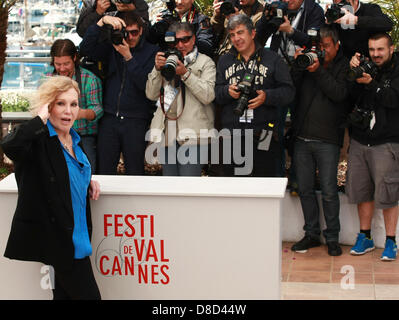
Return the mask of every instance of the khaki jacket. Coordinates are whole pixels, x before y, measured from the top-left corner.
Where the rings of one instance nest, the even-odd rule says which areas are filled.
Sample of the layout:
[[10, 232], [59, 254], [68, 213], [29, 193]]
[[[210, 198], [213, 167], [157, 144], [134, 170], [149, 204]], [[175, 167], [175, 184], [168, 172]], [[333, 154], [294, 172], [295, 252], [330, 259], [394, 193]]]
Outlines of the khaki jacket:
[[[198, 53], [197, 59], [191, 64], [185, 67], [192, 72], [189, 77], [184, 81], [185, 89], [185, 104], [183, 108], [182, 92], [180, 88], [171, 109], [176, 102], [175, 110], [179, 117], [176, 121], [177, 133], [177, 142], [190, 141], [189, 143], [196, 143], [201, 136], [201, 139], [212, 137], [212, 130], [214, 127], [214, 107], [212, 103], [215, 97], [216, 66], [212, 59], [203, 54]], [[146, 85], [146, 94], [148, 99], [155, 101], [159, 100], [161, 86], [167, 83], [161, 75], [160, 71], [157, 71], [154, 67], [148, 78]], [[160, 142], [165, 130], [165, 126], [166, 118], [162, 108], [158, 107], [151, 122], [150, 133], [150, 142]], [[200, 130], [206, 131], [200, 136]]]

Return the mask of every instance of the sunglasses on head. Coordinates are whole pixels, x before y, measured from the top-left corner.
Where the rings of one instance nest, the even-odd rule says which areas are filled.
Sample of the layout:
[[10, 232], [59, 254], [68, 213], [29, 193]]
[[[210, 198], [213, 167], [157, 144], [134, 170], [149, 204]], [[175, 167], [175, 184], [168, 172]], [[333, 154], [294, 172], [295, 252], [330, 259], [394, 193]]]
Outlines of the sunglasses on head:
[[180, 38], [175, 38], [175, 42], [176, 46], [179, 42], [182, 42], [184, 44], [188, 43], [192, 37], [194, 35], [189, 35], [191, 36], [187, 36]]

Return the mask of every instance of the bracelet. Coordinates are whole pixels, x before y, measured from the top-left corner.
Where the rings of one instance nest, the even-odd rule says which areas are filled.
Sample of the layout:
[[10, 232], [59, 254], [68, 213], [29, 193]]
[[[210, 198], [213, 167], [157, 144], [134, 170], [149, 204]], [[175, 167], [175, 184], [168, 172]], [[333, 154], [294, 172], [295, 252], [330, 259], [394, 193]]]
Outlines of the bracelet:
[[191, 70], [189, 70], [180, 78], [184, 81], [186, 81], [191, 74]]

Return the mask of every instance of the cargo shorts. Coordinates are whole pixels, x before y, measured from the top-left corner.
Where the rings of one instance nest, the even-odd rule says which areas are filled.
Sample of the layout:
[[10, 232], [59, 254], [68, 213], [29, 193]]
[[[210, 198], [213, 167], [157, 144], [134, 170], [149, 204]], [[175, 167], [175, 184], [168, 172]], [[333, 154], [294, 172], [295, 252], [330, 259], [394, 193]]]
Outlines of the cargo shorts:
[[388, 143], [372, 146], [363, 145], [352, 138], [349, 149], [347, 176], [345, 190], [350, 203], [358, 204], [364, 202], [374, 201], [376, 209], [386, 209], [394, 207], [398, 205], [399, 195], [399, 143]]

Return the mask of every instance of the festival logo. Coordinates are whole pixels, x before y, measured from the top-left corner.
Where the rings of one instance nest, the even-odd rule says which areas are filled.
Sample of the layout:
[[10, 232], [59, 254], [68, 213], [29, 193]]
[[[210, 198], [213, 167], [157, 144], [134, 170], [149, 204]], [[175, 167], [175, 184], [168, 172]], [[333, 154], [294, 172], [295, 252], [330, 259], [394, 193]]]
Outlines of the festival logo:
[[155, 227], [155, 216], [151, 214], [137, 214], [127, 213], [125, 214], [104, 214], [103, 227], [103, 234], [104, 238], [100, 241], [96, 249], [95, 256], [95, 262], [98, 272], [105, 277], [122, 276], [136, 277], [138, 284], [166, 285], [170, 282], [169, 269], [169, 259], [166, 253], [166, 243], [164, 239], [157, 239]]

